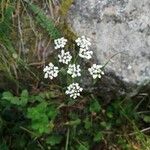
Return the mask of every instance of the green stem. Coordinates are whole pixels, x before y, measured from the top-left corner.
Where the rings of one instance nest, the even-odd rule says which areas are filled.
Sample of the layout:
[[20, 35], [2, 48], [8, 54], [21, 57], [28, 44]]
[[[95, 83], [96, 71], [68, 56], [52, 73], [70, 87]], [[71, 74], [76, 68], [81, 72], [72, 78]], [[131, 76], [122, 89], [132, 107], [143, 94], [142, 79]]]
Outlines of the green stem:
[[[119, 52], [117, 53], [110, 57], [110, 58], [103, 66], [103, 68], [110, 62], [112, 58], [121, 53], [125, 54], [124, 52]], [[128, 54], [126, 54], [126, 55], [127, 55]]]
[[66, 141], [65, 150], [68, 150], [69, 140], [70, 131], [69, 126], [67, 132], [67, 137]]

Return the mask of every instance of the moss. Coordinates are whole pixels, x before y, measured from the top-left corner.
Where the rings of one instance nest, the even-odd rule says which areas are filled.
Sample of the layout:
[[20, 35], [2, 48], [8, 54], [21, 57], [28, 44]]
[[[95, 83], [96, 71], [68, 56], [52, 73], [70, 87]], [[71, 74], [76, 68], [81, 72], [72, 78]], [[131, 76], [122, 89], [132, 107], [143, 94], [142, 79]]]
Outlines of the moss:
[[63, 15], [67, 15], [68, 11], [70, 8], [73, 2], [73, 0], [62, 0], [60, 7], [60, 14]]
[[65, 37], [69, 40], [71, 40], [71, 41], [76, 39], [77, 37], [77, 36], [73, 31], [69, 25], [65, 22], [63, 24], [62, 22], [59, 26], [59, 28]]

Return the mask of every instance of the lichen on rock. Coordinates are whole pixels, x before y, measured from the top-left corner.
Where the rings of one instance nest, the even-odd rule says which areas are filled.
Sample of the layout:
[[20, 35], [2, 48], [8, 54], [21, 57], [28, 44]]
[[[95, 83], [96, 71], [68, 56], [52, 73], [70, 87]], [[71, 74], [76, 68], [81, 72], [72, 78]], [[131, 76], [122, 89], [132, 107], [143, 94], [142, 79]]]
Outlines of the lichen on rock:
[[68, 21], [71, 25], [74, 30], [80, 35], [86, 35], [92, 39], [93, 43], [93, 50], [95, 50], [95, 54], [98, 61], [103, 64], [111, 58], [115, 53], [121, 52], [113, 58], [107, 66], [106, 69], [109, 72], [114, 72], [114, 74], [122, 80], [128, 83], [140, 84], [146, 80], [150, 80], [150, 39], [150, 0], [89, 0], [76, 0], [69, 13], [68, 17]]

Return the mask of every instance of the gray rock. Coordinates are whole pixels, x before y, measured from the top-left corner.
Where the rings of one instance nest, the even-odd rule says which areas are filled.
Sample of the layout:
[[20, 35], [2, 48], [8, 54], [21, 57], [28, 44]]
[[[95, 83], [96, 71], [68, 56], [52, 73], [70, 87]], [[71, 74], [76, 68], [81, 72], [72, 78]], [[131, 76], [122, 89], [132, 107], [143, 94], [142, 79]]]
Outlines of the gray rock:
[[150, 0], [76, 0], [72, 6], [68, 16], [68, 21], [71, 25], [74, 31], [79, 35], [85, 35], [91, 38], [93, 45], [92, 47], [95, 53], [97, 60], [100, 64], [105, 64], [113, 55], [118, 54], [112, 58], [106, 67], [106, 72], [110, 73], [114, 72], [115, 76], [124, 82], [129, 83], [136, 84], [140, 84], [146, 80], [150, 80]]

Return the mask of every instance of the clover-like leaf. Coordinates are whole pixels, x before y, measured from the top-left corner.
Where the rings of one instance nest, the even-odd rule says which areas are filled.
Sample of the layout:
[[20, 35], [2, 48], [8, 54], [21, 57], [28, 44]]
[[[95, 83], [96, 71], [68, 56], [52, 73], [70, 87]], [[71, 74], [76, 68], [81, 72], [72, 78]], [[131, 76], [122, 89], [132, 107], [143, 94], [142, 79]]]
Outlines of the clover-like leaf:
[[89, 107], [90, 112], [94, 112], [98, 113], [101, 109], [101, 107], [98, 101], [97, 100], [93, 100], [90, 105], [90, 109]]
[[46, 143], [52, 145], [53, 146], [60, 143], [62, 139], [62, 136], [58, 135], [53, 135], [49, 136], [46, 140]]

